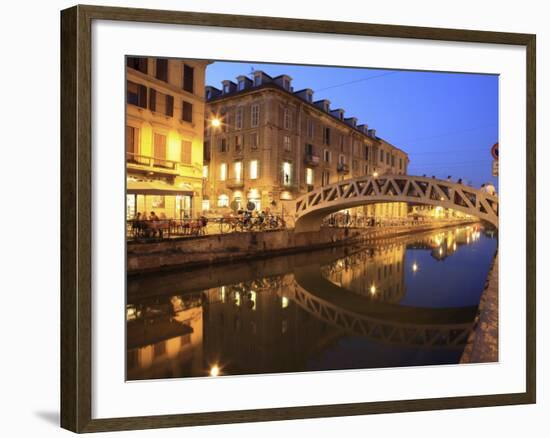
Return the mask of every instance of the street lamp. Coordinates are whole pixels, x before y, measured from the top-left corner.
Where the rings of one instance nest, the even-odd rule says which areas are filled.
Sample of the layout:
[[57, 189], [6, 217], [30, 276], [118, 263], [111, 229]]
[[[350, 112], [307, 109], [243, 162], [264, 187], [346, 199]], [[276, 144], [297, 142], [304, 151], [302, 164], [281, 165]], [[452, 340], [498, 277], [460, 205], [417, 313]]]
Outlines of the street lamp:
[[378, 173], [376, 170], [373, 174], [374, 177], [377, 178], [379, 174]]
[[211, 125], [212, 127], [217, 128], [221, 126], [221, 120], [219, 118], [215, 117], [211, 119]]

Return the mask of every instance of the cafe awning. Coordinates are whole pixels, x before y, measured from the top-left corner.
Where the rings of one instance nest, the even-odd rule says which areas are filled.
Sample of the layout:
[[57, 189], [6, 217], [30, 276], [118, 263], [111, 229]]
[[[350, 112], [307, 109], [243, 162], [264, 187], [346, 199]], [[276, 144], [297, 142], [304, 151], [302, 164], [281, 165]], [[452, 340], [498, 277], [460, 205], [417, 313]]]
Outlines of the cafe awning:
[[135, 181], [129, 180], [127, 183], [127, 194], [156, 195], [170, 195], [174, 196], [179, 195], [188, 195], [192, 196], [194, 193], [193, 189], [189, 184], [181, 183], [177, 185], [172, 185], [159, 181]]

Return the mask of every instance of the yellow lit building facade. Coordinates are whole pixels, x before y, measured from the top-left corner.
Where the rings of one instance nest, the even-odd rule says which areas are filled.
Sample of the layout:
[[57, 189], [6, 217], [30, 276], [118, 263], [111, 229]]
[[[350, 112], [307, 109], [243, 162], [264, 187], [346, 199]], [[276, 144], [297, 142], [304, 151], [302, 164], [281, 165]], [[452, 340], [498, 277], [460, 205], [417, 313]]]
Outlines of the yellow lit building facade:
[[127, 219], [134, 218], [137, 213], [149, 215], [152, 211], [160, 218], [182, 218], [193, 217], [200, 213], [202, 198], [202, 179], [205, 101], [203, 96], [206, 61], [192, 61], [161, 58], [127, 57], [126, 68], [126, 103]]
[[[272, 77], [261, 71], [256, 71], [250, 76], [238, 76], [235, 81], [224, 80], [220, 89], [210, 86], [206, 88], [206, 107], [207, 121], [205, 135], [205, 197], [209, 198], [204, 208], [217, 213], [232, 207], [243, 208], [251, 201], [259, 211], [267, 208], [280, 212], [284, 206], [286, 214], [293, 213], [296, 199], [313, 189], [340, 181], [365, 175], [406, 174], [409, 160], [406, 153], [376, 136], [376, 132], [353, 117], [345, 117], [344, 108], [332, 109], [328, 100], [314, 100], [311, 88], [295, 91], [292, 86], [292, 79], [287, 75]], [[386, 207], [383, 212], [405, 216], [407, 212], [404, 204], [398, 208]], [[364, 208], [355, 208], [353, 214], [364, 214]]]

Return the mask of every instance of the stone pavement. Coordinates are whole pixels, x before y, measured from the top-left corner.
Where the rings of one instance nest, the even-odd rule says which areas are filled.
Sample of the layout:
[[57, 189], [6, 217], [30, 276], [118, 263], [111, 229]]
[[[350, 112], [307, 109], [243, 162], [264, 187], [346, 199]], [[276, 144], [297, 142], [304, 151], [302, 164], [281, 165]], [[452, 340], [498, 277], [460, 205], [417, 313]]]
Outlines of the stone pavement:
[[476, 328], [471, 334], [461, 359], [460, 363], [475, 363], [498, 362], [498, 273], [498, 252], [495, 256], [480, 302], [478, 319]]

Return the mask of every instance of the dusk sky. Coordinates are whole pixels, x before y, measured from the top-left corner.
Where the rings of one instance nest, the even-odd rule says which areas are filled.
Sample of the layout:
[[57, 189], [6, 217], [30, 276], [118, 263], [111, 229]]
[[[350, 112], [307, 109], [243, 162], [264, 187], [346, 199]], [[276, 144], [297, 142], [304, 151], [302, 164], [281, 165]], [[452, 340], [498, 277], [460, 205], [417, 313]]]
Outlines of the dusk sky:
[[455, 181], [459, 178], [478, 187], [483, 183], [492, 182], [498, 187], [497, 178], [492, 177], [490, 148], [498, 139], [498, 76], [492, 75], [385, 70], [357, 68], [323, 67], [231, 62], [215, 62], [207, 67], [206, 84], [221, 88], [221, 81], [225, 79], [235, 80], [238, 75], [250, 74], [252, 70], [262, 70], [273, 77], [285, 73], [292, 77], [294, 90], [309, 88], [314, 90], [314, 100], [330, 99], [332, 109], [345, 108], [345, 117], [357, 116], [359, 124], [364, 123], [376, 130], [377, 135], [408, 153], [410, 159], [409, 174], [434, 176], [445, 179], [450, 175]]

